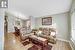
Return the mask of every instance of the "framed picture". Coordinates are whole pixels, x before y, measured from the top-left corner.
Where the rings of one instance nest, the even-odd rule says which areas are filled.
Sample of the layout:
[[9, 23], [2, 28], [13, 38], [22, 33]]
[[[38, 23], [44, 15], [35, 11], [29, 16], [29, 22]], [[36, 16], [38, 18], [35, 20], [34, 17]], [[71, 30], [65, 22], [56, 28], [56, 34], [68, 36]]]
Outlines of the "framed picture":
[[52, 25], [52, 17], [44, 17], [46, 18], [42, 18], [42, 25]]

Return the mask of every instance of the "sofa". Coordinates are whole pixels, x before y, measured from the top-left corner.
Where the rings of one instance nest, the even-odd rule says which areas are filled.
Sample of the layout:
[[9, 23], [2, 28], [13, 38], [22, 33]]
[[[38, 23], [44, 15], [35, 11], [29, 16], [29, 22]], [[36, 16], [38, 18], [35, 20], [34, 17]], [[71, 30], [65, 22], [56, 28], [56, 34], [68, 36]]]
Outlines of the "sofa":
[[27, 38], [31, 35], [34, 35], [48, 39], [48, 42], [55, 44], [56, 42], [56, 30], [53, 28], [44, 28], [34, 29], [30, 32], [32, 33], [27, 33], [26, 30], [26, 28], [21, 28], [20, 31], [20, 37], [22, 42], [23, 42], [27, 39], [29, 39]]
[[48, 39], [48, 42], [55, 44], [56, 42], [56, 30], [53, 28], [39, 28], [39, 32], [38, 30], [35, 35]]

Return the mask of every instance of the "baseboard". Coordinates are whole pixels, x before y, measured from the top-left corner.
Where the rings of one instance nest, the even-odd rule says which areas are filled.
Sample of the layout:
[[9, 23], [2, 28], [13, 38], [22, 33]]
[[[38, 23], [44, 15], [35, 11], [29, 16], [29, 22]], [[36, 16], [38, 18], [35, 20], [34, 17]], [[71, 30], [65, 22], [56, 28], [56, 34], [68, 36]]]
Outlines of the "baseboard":
[[75, 45], [75, 41], [71, 38], [72, 43], [73, 41], [74, 47]]
[[69, 43], [72, 50], [75, 50], [75, 49], [74, 46], [75, 48], [75, 43], [73, 41], [71, 37], [71, 41], [70, 39]]
[[70, 46], [72, 50], [73, 50], [73, 48], [71, 42], [69, 41]]
[[58, 40], [62, 41], [69, 42], [69, 40], [62, 39], [60, 38], [55, 38]]
[[72, 50], [74, 50], [73, 45], [72, 47], [72, 42], [69, 40], [62, 39], [60, 38], [55, 38], [58, 40], [62, 41], [69, 42], [69, 44]]

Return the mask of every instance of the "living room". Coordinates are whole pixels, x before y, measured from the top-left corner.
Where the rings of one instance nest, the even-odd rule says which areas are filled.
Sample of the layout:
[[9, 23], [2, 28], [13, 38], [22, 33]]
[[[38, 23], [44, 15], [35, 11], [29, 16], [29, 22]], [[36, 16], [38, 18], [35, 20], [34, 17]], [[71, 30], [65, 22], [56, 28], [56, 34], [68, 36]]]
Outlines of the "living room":
[[[17, 47], [17, 49], [14, 48], [14, 46], [16, 44], [16, 46], [15, 47], [20, 44], [19, 43], [21, 43], [21, 45], [19, 46], [21, 48], [20, 46], [23, 45], [23, 46], [27, 46], [28, 44], [31, 44], [30, 41], [32, 41], [32, 40], [28, 41], [28, 44], [24, 44], [27, 43], [27, 40], [31, 38], [31, 36], [30, 35], [32, 35], [32, 37], [34, 37], [36, 39], [35, 36], [37, 36], [38, 39], [39, 37], [46, 38], [48, 40], [48, 42], [52, 46], [55, 45], [55, 47], [52, 48], [52, 50], [55, 50], [57, 45], [57, 50], [59, 49], [60, 50], [62, 48], [62, 50], [65, 49], [65, 50], [68, 50], [69, 49], [71, 50], [70, 47], [69, 47], [70, 45], [69, 45], [69, 37], [70, 35], [68, 34], [68, 26], [67, 25], [68, 25], [68, 15], [70, 13], [66, 12], [66, 13], [56, 14], [56, 15], [51, 15], [51, 16], [44, 16], [44, 17], [32, 17], [31, 15], [30, 17], [27, 18], [20, 18], [19, 16], [18, 17], [15, 15], [15, 13], [12, 13], [8, 11], [7, 12], [5, 12], [5, 18], [6, 20], [5, 20], [6, 22], [5, 23], [7, 23], [7, 27], [5, 26], [5, 29], [8, 29], [5, 31], [5, 45], [4, 46], [6, 47], [4, 49], [6, 50], [6, 49], [9, 50], [9, 49], [14, 49], [17, 50], [19, 48]], [[46, 20], [46, 19], [48, 20], [49, 19], [50, 20], [49, 23], [47, 23], [48, 21], [46, 23], [43, 23], [44, 20]], [[42, 31], [42, 33], [39, 34], [40, 31]], [[68, 43], [68, 44], [63, 44], [63, 43]], [[22, 17], [24, 16], [21, 13]], [[30, 38], [27, 38], [27, 36], [30, 37]], [[9, 45], [7, 45], [9, 41]], [[66, 47], [66, 45], [68, 45], [68, 47]], [[11, 46], [11, 47], [7, 47], [7, 46]], [[17, 42], [18, 39], [19, 43]], [[61, 45], [58, 45], [60, 43]], [[8, 32], [7, 34], [6, 32]], [[11, 43], [11, 41], [13, 42]], [[18, 43], [17, 45], [16, 43]], [[63, 46], [65, 46], [64, 48]], [[67, 48], [65, 49], [65, 47]], [[62, 23], [62, 24], [59, 24]], [[41, 34], [44, 33], [44, 34]], [[50, 49], [47, 49], [50, 50]], [[16, 28], [17, 27], [17, 29]], [[62, 30], [64, 30], [62, 31]], [[34, 36], [34, 35], [36, 35]], [[65, 36], [65, 35], [67, 35]], [[38, 36], [40, 36], [38, 37]], [[15, 38], [15, 37], [17, 37]], [[48, 38], [48, 37], [50, 37]], [[18, 38], [16, 39], [16, 38]], [[21, 38], [19, 39], [19, 38]], [[34, 44], [36, 44], [34, 43]], [[30, 45], [30, 46], [32, 46]], [[43, 49], [43, 50], [45, 50]], [[64, 26], [63, 26], [64, 25]], [[18, 30], [19, 29], [19, 30]], [[15, 35], [15, 36], [14, 36]], [[45, 36], [46, 35], [46, 36]], [[52, 37], [53, 36], [53, 37]], [[43, 39], [42, 39], [43, 40]], [[39, 40], [40, 41], [40, 40]], [[13, 44], [12, 44], [13, 43]], [[39, 44], [39, 43], [38, 43]], [[12, 45], [12, 46], [11, 45]], [[13, 47], [13, 48], [12, 48]], [[69, 47], [69, 48], [68, 48]], [[28, 49], [28, 48], [27, 48]]]
[[[3, 17], [0, 17], [1, 23], [1, 24], [0, 28], [2, 28], [0, 31], [1, 31], [1, 35], [0, 37], [3, 37], [1, 38], [2, 42], [0, 44], [2, 44], [2, 46], [0, 46], [5, 48], [3, 49], [5, 50], [75, 50], [75, 40], [74, 27], [75, 29], [74, 25], [75, 26], [74, 22], [75, 10], [75, 0], [59, 0], [57, 1], [59, 2], [50, 0], [41, 1], [43, 0], [36, 1], [32, 0], [34, 1], [25, 1], [23, 0], [21, 4], [20, 2], [22, 1], [20, 0], [21, 1], [16, 0], [14, 1], [10, 0], [10, 1], [8, 0], [9, 6], [8, 8], [4, 9], [0, 9], [1, 10], [0, 15], [1, 16]], [[3, 48], [0, 49], [2, 50]], [[3, 33], [4, 31], [4, 35]], [[3, 43], [4, 41], [4, 45]]]

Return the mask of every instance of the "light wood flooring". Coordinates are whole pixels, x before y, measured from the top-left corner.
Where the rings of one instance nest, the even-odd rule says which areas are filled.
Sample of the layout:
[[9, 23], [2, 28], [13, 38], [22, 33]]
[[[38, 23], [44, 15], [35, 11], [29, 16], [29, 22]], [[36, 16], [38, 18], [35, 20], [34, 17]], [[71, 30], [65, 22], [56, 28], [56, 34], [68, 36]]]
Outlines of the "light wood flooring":
[[[5, 35], [5, 41], [4, 46], [4, 50], [29, 50], [27, 49], [33, 46], [33, 44], [32, 43], [25, 46], [22, 45], [20, 41], [20, 38], [15, 36], [14, 34], [10, 33], [9, 33]], [[54, 44], [48, 43], [53, 46], [52, 49], [53, 50], [71, 50], [71, 48], [68, 42], [64, 42], [64, 41], [57, 40], [56, 44]]]

